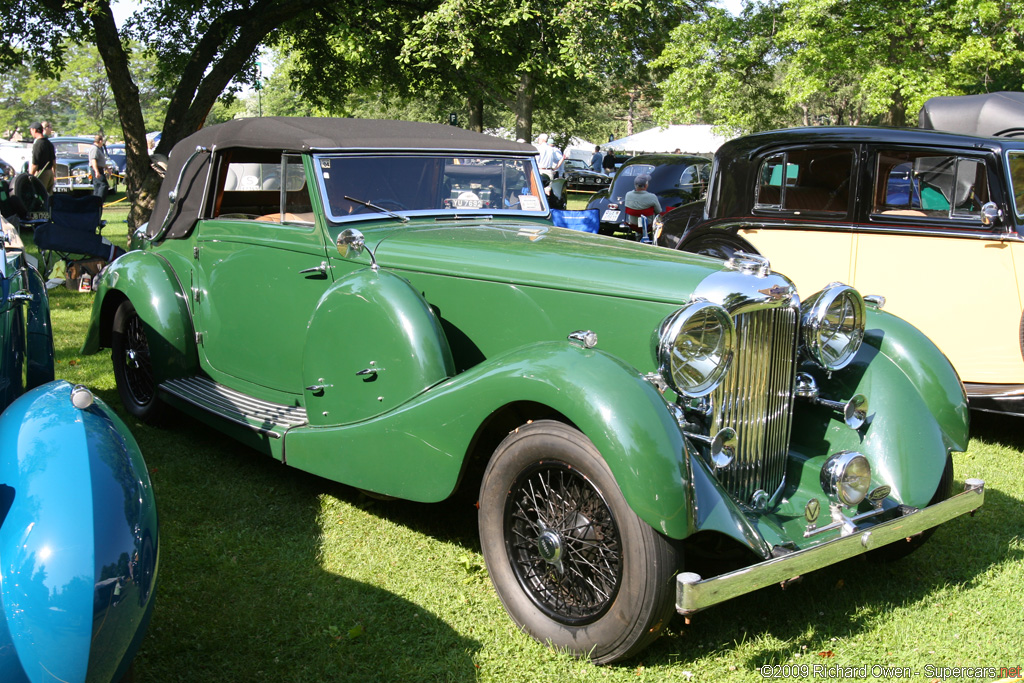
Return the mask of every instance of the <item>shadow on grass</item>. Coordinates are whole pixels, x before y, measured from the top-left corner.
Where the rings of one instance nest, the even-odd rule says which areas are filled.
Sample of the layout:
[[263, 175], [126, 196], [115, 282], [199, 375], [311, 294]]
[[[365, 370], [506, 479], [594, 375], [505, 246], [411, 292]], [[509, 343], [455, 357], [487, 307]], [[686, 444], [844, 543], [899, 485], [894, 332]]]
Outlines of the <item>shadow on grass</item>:
[[1024, 417], [975, 411], [972, 411], [970, 416], [971, 422], [971, 436], [982, 440], [986, 442], [998, 444], [1019, 450], [1024, 450]]
[[[151, 469], [161, 517], [162, 551], [157, 609], [135, 669], [139, 681], [476, 680], [473, 657], [481, 646], [418, 605], [382, 589], [321, 569], [320, 498], [327, 495], [416, 532], [478, 552], [480, 547], [469, 493], [432, 506], [405, 501], [373, 502], [357, 490], [283, 466], [192, 419], [175, 413], [177, 424], [159, 430], [128, 420]], [[628, 670], [640, 663], [675, 667], [710, 655], [737, 660], [738, 667], [752, 671], [764, 664], [785, 663], [804, 645], [811, 653], [829, 649], [832, 638], [847, 639], [877, 629], [877, 622], [903, 607], [929, 601], [954, 586], [969, 589], [995, 564], [1024, 560], [1007, 530], [1024, 528], [1024, 507], [1015, 499], [989, 487], [984, 508], [974, 517], [960, 517], [939, 528], [933, 538], [914, 555], [893, 564], [878, 564], [863, 556], [814, 572], [785, 592], [774, 586], [727, 602], [694, 616], [688, 626], [677, 616], [666, 635], [636, 658], [608, 668]], [[97, 392], [105, 401], [120, 408], [115, 390]]]
[[[128, 420], [146, 457], [156, 493], [161, 525], [161, 563], [156, 607], [152, 623], [135, 666], [137, 681], [255, 681], [430, 680], [469, 681], [477, 679], [472, 656], [479, 646], [421, 607], [387, 591], [322, 569], [319, 515], [324, 494], [353, 503], [362, 496], [356, 491], [284, 466], [187, 417], [175, 414], [176, 425], [160, 430]], [[115, 395], [102, 397], [120, 407]]]
[[[1024, 528], [1024, 508], [1018, 500], [987, 487], [986, 503], [974, 516], [961, 516], [941, 526], [927, 543], [909, 557], [890, 563], [879, 563], [866, 554], [806, 575], [801, 582], [784, 590], [775, 585], [732, 600], [693, 616], [689, 625], [677, 616], [669, 633], [640, 656], [648, 663], [655, 661], [684, 663], [711, 654], [730, 659], [736, 642], [754, 643], [755, 652], [736, 664], [754, 671], [763, 665], [802, 661], [792, 657], [832, 650], [835, 640], [843, 641], [877, 629], [879, 619], [887, 619], [900, 608], [936, 600], [950, 588], [973, 589], [994, 565], [1020, 562], [1024, 556], [1018, 544], [1011, 543], [1019, 529]], [[829, 663], [819, 658], [804, 663]]]

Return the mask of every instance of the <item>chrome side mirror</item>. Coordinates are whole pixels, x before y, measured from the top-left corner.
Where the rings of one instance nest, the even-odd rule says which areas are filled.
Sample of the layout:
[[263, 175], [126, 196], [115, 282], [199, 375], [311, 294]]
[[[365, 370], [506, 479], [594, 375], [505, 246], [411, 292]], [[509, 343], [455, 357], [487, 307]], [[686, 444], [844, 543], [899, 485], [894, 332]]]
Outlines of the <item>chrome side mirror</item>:
[[354, 257], [360, 255], [365, 248], [365, 240], [364, 236], [359, 230], [353, 229], [346, 229], [340, 233], [336, 243], [339, 253], [344, 258]]
[[984, 226], [996, 226], [1004, 214], [1002, 212], [998, 207], [996, 203], [990, 201], [985, 203], [981, 208], [981, 221]]
[[[353, 258], [359, 256], [365, 249], [365, 239], [363, 233], [356, 229], [349, 228], [342, 231], [338, 237], [336, 243], [339, 253], [344, 258]], [[377, 271], [378, 267], [372, 250], [369, 254], [371, 262], [371, 269]]]

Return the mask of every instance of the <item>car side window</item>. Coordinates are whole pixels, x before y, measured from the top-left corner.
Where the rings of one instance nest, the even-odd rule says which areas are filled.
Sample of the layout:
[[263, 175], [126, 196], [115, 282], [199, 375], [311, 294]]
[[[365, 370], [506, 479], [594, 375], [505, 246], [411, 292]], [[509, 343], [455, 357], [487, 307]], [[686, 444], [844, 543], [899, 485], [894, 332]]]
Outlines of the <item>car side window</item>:
[[1010, 172], [1010, 178], [1012, 185], [1011, 189], [1014, 199], [1015, 212], [1019, 216], [1024, 216], [1024, 152], [1010, 152], [1008, 155], [1008, 160]]
[[844, 214], [848, 212], [851, 180], [853, 176], [853, 151], [848, 149], [823, 148], [791, 150], [766, 157], [760, 164], [755, 199], [755, 209], [763, 211], [777, 211], [795, 214], [809, 213]]
[[882, 150], [877, 155], [874, 196], [871, 214], [886, 217], [901, 216], [971, 220], [981, 222], [981, 206], [990, 200], [987, 169], [983, 159], [925, 150]]
[[249, 151], [243, 154], [229, 152], [221, 157], [217, 175], [217, 180], [211, 217], [225, 219], [256, 220], [275, 223], [313, 224], [314, 218], [301, 155]]

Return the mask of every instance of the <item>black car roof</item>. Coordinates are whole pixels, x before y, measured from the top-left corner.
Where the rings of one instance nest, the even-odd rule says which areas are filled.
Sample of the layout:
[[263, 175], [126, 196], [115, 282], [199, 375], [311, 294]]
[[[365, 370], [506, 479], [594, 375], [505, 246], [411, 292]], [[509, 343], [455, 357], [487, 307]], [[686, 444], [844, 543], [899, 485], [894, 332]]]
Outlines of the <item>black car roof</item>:
[[363, 119], [300, 117], [264, 117], [239, 119], [205, 128], [179, 142], [175, 147], [188, 149], [190, 154], [197, 144], [211, 148], [241, 147], [263, 149], [283, 149], [302, 152], [336, 150], [410, 150], [471, 151], [528, 154], [536, 154], [537, 150], [531, 145], [511, 141], [447, 125], [418, 122]]
[[[159, 232], [169, 209], [168, 193], [174, 188], [183, 166], [199, 146], [212, 151], [235, 148], [277, 150], [300, 152], [356, 152], [360, 151], [482, 153], [524, 156], [534, 156], [539, 152], [531, 145], [514, 142], [448, 125], [404, 121], [361, 119], [300, 117], [263, 117], [239, 119], [204, 128], [178, 142], [172, 149], [161, 189], [156, 199], [147, 232], [152, 237]], [[197, 219], [202, 200], [202, 187], [196, 185], [197, 178], [203, 177], [211, 156], [203, 155], [188, 167], [179, 192], [179, 199], [167, 237], [177, 237], [187, 234]]]
[[972, 147], [990, 149], [1009, 148], [1024, 149], [1024, 140], [1016, 141], [1006, 138], [984, 137], [912, 128], [894, 128], [863, 126], [822, 126], [784, 129], [751, 134], [727, 141], [719, 149], [715, 156], [730, 157], [752, 155], [764, 148], [789, 144], [815, 144], [868, 143], [909, 144], [940, 147]]

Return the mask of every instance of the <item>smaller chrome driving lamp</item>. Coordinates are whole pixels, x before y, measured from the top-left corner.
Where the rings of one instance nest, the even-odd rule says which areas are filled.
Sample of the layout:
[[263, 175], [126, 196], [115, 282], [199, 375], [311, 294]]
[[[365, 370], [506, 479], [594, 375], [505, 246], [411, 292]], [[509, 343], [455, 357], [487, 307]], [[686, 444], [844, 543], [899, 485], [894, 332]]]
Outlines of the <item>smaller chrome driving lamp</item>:
[[826, 406], [842, 414], [845, 424], [855, 431], [861, 429], [867, 422], [869, 407], [868, 399], [862, 394], [857, 394], [845, 403], [821, 398], [814, 378], [809, 373], [797, 373], [794, 395], [807, 399], [815, 404]]
[[863, 455], [854, 451], [840, 451], [829, 457], [824, 464], [821, 471], [820, 480], [823, 491], [830, 497], [847, 506], [855, 506], [865, 499], [871, 486], [871, 468], [867, 458]]

